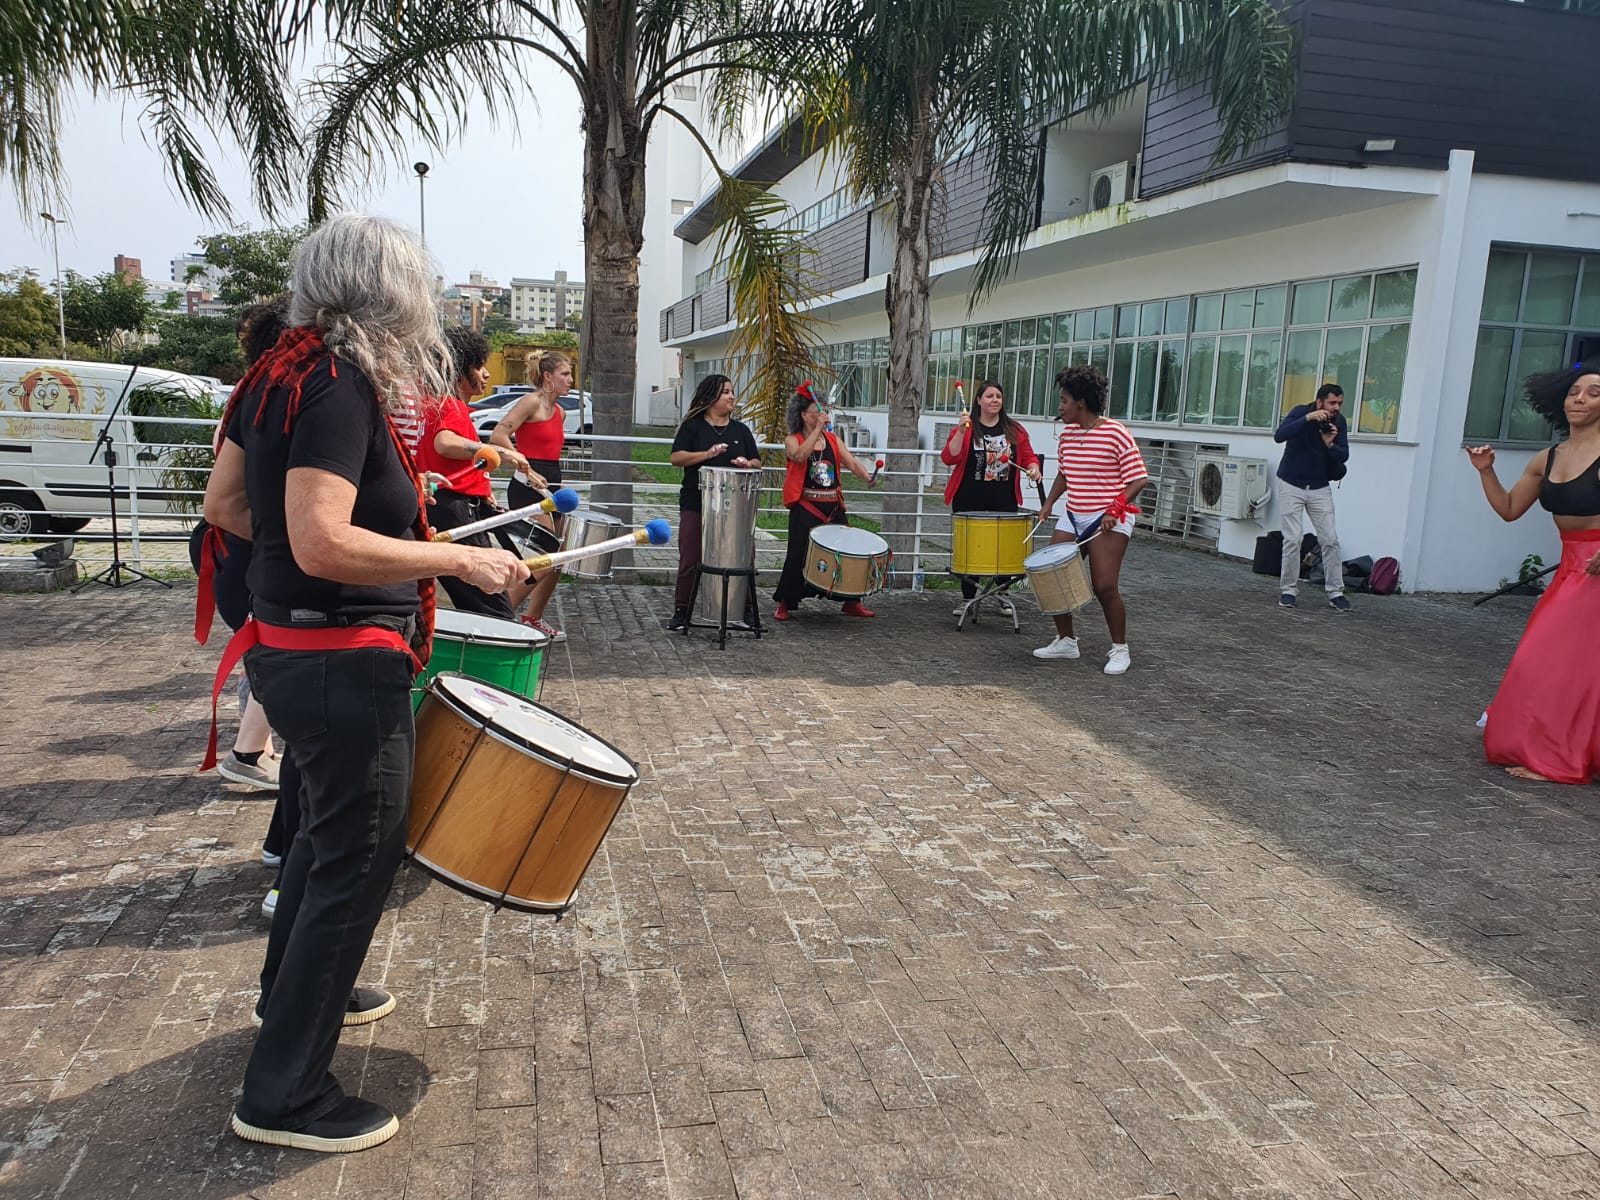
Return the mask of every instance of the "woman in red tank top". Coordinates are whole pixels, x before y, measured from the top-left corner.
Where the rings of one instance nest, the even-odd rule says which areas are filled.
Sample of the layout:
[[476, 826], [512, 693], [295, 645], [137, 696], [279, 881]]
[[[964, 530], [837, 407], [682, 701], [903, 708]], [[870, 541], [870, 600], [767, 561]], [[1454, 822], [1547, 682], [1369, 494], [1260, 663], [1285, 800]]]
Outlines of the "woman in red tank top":
[[[508, 484], [507, 503], [512, 510], [539, 502], [550, 487], [561, 482], [560, 459], [564, 441], [564, 413], [557, 400], [573, 387], [573, 362], [560, 352], [548, 351], [528, 363], [530, 382], [537, 382], [536, 390], [524, 394], [495, 428], [490, 439], [493, 444], [517, 451], [528, 460], [528, 471], [518, 472]], [[545, 620], [545, 611], [561, 574], [553, 569], [529, 585], [514, 585], [507, 593], [515, 611], [526, 597], [530, 603], [522, 620], [558, 642], [565, 641], [565, 633]], [[534, 519], [549, 532], [553, 548], [558, 547], [564, 524], [559, 514], [545, 514]]]

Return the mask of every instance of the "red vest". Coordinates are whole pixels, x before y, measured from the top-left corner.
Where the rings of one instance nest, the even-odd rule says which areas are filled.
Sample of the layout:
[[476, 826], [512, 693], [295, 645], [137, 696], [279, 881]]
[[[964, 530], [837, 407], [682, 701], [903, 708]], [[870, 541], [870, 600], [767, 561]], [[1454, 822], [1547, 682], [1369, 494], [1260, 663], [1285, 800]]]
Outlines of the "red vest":
[[[787, 460], [782, 499], [785, 506], [792, 506], [800, 500], [805, 489], [807, 462]], [[844, 468], [839, 444], [832, 431], [824, 431], [824, 438], [833, 453], [836, 466], [841, 482]]]

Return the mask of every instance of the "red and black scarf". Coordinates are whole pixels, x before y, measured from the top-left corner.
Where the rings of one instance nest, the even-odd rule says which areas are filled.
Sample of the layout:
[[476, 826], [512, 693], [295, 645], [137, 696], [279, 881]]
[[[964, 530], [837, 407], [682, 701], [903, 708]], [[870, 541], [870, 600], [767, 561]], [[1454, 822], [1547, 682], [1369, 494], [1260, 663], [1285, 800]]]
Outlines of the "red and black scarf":
[[[298, 410], [304, 383], [325, 359], [336, 379], [338, 358], [327, 349], [318, 328], [301, 326], [286, 330], [268, 352], [259, 357], [234, 389], [224, 410], [221, 427], [225, 434], [237, 410], [254, 398], [256, 410], [250, 420], [257, 429], [263, 426], [269, 394], [280, 387], [288, 392], [282, 432], [289, 433]], [[386, 410], [382, 410], [389, 436], [417, 494], [418, 512], [411, 529], [419, 541], [428, 541], [432, 533], [426, 518], [426, 489], [411, 452]], [[214, 587], [211, 576], [216, 559], [213, 549], [222, 550], [220, 530], [208, 530], [201, 558], [201, 582], [194, 635], [203, 643], [211, 625], [209, 610], [202, 621], [199, 605], [214, 609]], [[436, 604], [436, 581], [431, 575], [416, 581], [420, 600], [419, 633], [414, 649], [419, 661], [425, 664], [431, 655]]]

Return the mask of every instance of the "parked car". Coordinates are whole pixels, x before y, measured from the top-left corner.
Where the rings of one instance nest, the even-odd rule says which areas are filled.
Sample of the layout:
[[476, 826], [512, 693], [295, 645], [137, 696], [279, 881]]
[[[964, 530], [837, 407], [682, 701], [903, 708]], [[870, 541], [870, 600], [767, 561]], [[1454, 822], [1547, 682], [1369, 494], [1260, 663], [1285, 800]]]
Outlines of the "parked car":
[[476, 412], [487, 409], [503, 408], [514, 402], [517, 397], [533, 389], [530, 385], [502, 385], [491, 392], [468, 403], [469, 410]]
[[[592, 398], [590, 392], [573, 389], [557, 400], [564, 411], [564, 435], [570, 440], [593, 432]], [[510, 411], [520, 397], [520, 393], [496, 407], [477, 408], [472, 415], [481, 440], [488, 441], [495, 427]]]

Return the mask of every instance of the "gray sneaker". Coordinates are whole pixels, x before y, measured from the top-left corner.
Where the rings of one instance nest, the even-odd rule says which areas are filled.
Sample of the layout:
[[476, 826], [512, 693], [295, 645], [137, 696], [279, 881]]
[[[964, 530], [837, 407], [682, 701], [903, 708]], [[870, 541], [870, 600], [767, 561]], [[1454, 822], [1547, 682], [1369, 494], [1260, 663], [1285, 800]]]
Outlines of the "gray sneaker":
[[233, 751], [229, 751], [216, 768], [219, 774], [230, 781], [259, 790], [276, 791], [279, 783], [279, 761], [264, 756], [255, 764], [247, 764], [238, 759]]

